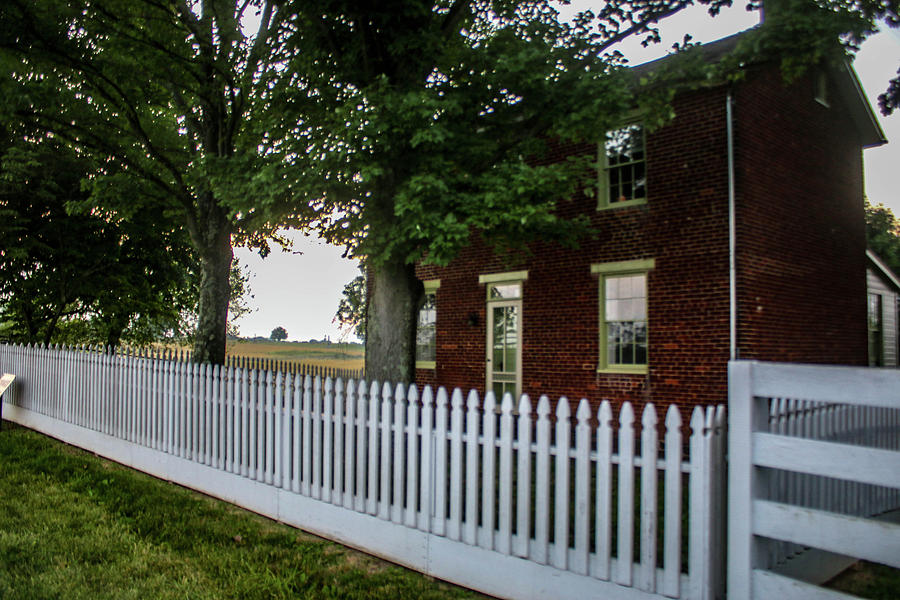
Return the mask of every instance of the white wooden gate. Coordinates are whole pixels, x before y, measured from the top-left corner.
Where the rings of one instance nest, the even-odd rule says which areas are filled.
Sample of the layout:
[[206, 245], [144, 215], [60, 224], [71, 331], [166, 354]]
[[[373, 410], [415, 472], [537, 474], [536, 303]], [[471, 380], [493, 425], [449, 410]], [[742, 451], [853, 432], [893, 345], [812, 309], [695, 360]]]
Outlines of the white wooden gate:
[[[867, 560], [900, 568], [900, 525], [878, 519], [900, 508], [900, 370], [794, 365], [739, 361], [729, 364], [729, 437], [728, 600], [798, 598], [851, 598], [814, 585], [827, 577], [833, 567], [845, 566], [847, 557]], [[817, 560], [804, 560], [804, 555], [815, 556]]]

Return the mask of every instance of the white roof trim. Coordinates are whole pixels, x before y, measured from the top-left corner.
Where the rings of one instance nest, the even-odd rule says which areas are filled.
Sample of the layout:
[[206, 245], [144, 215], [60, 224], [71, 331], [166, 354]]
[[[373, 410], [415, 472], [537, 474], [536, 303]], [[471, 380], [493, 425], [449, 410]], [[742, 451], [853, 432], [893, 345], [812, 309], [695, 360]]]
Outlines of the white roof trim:
[[868, 249], [866, 251], [866, 255], [870, 260], [881, 272], [887, 279], [893, 283], [893, 285], [900, 289], [900, 279], [875, 253]]

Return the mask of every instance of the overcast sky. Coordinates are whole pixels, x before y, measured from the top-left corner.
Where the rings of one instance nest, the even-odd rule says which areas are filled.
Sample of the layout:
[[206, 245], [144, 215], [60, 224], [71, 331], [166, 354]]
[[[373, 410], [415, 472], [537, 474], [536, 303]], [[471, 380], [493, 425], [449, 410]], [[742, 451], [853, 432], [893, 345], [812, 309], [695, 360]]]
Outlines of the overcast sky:
[[[276, 326], [285, 327], [290, 341], [321, 339], [327, 335], [335, 342], [342, 336], [333, 319], [344, 285], [359, 274], [356, 262], [341, 258], [344, 249], [326, 245], [315, 238], [291, 231], [294, 247], [290, 254], [275, 249], [264, 261], [256, 254], [241, 248], [236, 249], [235, 254], [240, 263], [251, 271], [250, 288], [254, 296], [249, 302], [254, 311], [238, 321], [241, 336], [268, 336]], [[753, 26], [757, 23], [759, 13], [749, 13], [739, 6], [733, 8], [714, 19], [707, 18], [702, 7], [670, 19], [663, 31], [663, 43], [650, 49], [643, 49], [636, 45], [626, 53], [633, 65], [660, 57], [675, 41], [680, 41], [684, 31], [692, 31], [695, 41], [708, 42]], [[890, 143], [864, 152], [867, 196], [875, 204], [883, 203], [900, 217], [900, 195], [896, 170], [900, 167], [900, 110], [889, 117], [877, 116]], [[888, 80], [896, 74], [900, 55], [900, 32], [895, 29], [878, 34], [865, 42], [854, 64], [872, 106], [877, 107], [876, 97], [885, 90]]]

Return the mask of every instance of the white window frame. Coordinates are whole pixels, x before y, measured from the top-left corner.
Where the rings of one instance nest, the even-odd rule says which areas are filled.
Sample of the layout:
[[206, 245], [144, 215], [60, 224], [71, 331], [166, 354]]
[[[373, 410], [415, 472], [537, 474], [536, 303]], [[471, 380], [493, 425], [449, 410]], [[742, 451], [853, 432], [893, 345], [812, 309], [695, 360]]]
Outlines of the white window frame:
[[[648, 162], [647, 157], [647, 141], [646, 128], [642, 122], [636, 120], [607, 131], [603, 139], [598, 143], [597, 210], [605, 210], [643, 205], [647, 203], [648, 190], [647, 175]], [[645, 180], [643, 197], [629, 200], [615, 202], [611, 201], [610, 196], [611, 187], [609, 179], [610, 169], [626, 165], [609, 166], [606, 148], [607, 138], [609, 133], [632, 126], [640, 126], [642, 130], [644, 156], [642, 161], [634, 161], [628, 164], [644, 163], [644, 176]]]
[[[436, 369], [436, 357], [437, 351], [436, 347], [437, 329], [437, 316], [436, 295], [437, 291], [440, 287], [441, 279], [423, 280], [424, 292], [424, 296], [435, 295], [435, 321], [434, 325], [435, 351], [435, 360], [415, 360], [415, 368], [420, 369]], [[417, 337], [420, 316], [417, 313]], [[418, 356], [418, 340], [417, 338], [416, 349], [416, 353]]]
[[[515, 271], [509, 272], [479, 275], [479, 283], [486, 286], [485, 355], [485, 393], [493, 389], [493, 358], [492, 354], [493, 316], [492, 311], [494, 307], [510, 306], [516, 308], [518, 315], [518, 340], [516, 351], [515, 393], [513, 395], [517, 404], [522, 392], [522, 379], [523, 375], [522, 354], [524, 325], [523, 312], [524, 282], [528, 277], [528, 271]], [[515, 298], [491, 298], [491, 287], [502, 285], [519, 285], [519, 295]], [[496, 398], [498, 404], [503, 398]]]
[[[650, 358], [649, 346], [650, 336], [649, 303], [650, 298], [649, 281], [649, 272], [655, 268], [655, 259], [650, 258], [615, 262], [597, 263], [591, 265], [591, 273], [598, 277], [599, 297], [598, 312], [598, 337], [599, 347], [597, 373], [646, 374], [649, 368]], [[647, 279], [646, 293], [647, 311], [647, 364], [633, 365], [610, 364], [608, 355], [606, 309], [606, 278], [639, 274], [645, 275]]]

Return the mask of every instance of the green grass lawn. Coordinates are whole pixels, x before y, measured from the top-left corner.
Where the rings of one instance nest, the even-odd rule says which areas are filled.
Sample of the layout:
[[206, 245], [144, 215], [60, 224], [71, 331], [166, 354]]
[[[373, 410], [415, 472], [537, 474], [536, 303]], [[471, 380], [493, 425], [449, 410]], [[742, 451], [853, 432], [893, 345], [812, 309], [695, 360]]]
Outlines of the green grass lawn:
[[0, 437], [0, 599], [135, 599], [305, 598], [422, 598], [433, 599], [482, 597], [473, 592], [446, 584], [193, 492], [128, 469], [4, 421]]

